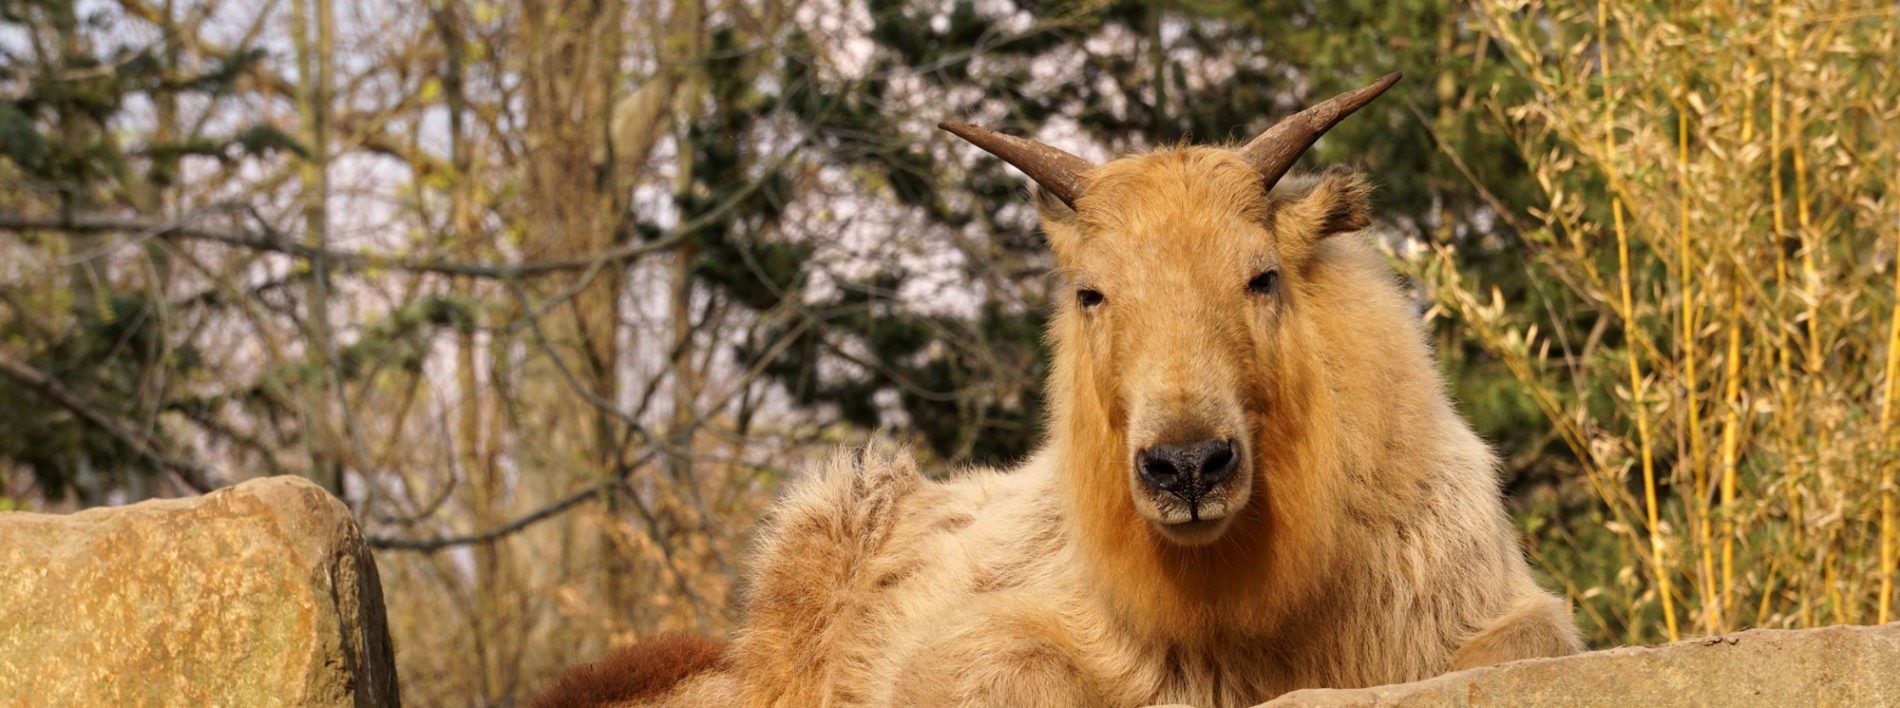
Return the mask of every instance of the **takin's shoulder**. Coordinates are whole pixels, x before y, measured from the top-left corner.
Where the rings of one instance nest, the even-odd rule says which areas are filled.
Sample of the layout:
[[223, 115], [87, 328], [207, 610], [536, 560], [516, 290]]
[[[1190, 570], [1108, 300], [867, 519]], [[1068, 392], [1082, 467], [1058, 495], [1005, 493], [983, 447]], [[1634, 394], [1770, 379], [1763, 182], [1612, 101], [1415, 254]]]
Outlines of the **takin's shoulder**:
[[879, 438], [862, 447], [838, 450], [828, 460], [791, 485], [781, 499], [773, 505], [760, 532], [757, 558], [768, 561], [794, 555], [843, 561], [872, 554], [888, 539], [905, 500], [928, 484], [918, 470], [915, 458], [908, 450]]
[[907, 448], [879, 437], [861, 447], [841, 449], [792, 485], [768, 513], [753, 554], [761, 572], [783, 572], [770, 566], [788, 555], [827, 560], [839, 571], [877, 556], [898, 553], [920, 539], [971, 522], [971, 517], [1011, 494], [1033, 475], [978, 467], [961, 470], [937, 481], [922, 475], [914, 454]]

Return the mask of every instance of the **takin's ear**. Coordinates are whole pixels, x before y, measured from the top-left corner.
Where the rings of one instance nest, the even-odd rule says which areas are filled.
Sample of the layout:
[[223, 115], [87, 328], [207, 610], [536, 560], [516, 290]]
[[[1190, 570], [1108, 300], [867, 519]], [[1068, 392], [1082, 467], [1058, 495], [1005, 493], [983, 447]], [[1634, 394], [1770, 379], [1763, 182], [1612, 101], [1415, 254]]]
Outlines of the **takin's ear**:
[[1371, 224], [1370, 205], [1371, 184], [1359, 173], [1350, 167], [1334, 166], [1316, 177], [1285, 180], [1272, 191], [1272, 226], [1280, 236], [1282, 247], [1294, 250], [1300, 256], [1315, 243], [1335, 234], [1357, 231], [1367, 227]]
[[1069, 251], [1079, 237], [1076, 211], [1047, 189], [1036, 188], [1033, 193], [1043, 230], [1051, 250], [1061, 259]]

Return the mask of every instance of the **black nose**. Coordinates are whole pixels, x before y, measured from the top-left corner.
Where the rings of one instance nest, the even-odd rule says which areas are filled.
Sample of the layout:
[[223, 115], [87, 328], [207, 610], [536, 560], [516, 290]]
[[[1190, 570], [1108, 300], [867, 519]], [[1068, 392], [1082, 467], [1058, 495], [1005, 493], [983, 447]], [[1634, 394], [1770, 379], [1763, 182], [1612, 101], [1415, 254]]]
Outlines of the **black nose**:
[[1144, 481], [1188, 501], [1198, 500], [1206, 491], [1229, 478], [1238, 464], [1230, 440], [1216, 439], [1185, 445], [1157, 445], [1138, 451], [1136, 462], [1139, 474]]

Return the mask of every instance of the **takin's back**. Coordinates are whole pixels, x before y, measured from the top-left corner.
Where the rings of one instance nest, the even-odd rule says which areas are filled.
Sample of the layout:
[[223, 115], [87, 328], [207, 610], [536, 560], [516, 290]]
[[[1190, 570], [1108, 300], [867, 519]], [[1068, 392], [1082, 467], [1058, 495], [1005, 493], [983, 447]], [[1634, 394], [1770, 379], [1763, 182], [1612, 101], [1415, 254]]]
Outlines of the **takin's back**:
[[624, 649], [596, 663], [571, 669], [535, 701], [537, 708], [599, 706], [798, 705], [890, 705], [900, 703], [893, 678], [911, 672], [905, 664], [945, 638], [940, 628], [965, 611], [972, 596], [1003, 596], [1048, 584], [1064, 551], [1046, 470], [1037, 465], [1010, 473], [971, 468], [942, 483], [923, 479], [910, 452], [880, 439], [861, 448], [841, 451], [790, 487], [761, 527], [748, 574], [744, 625], [729, 644], [699, 637], [667, 636]]

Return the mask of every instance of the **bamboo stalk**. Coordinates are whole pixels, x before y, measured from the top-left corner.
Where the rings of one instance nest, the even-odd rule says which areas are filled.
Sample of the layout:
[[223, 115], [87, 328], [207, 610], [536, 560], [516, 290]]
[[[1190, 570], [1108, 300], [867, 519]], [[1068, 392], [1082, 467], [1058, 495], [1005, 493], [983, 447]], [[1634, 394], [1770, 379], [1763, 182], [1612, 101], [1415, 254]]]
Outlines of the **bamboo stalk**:
[[1783, 558], [1778, 556], [1771, 556], [1762, 584], [1762, 593], [1757, 608], [1753, 625], [1757, 627], [1764, 626], [1769, 616], [1769, 611], [1774, 596], [1775, 586], [1780, 564]]
[[1741, 376], [1741, 347], [1742, 299], [1739, 285], [1732, 284], [1725, 369], [1725, 388], [1723, 396], [1724, 421], [1721, 442], [1721, 501], [1723, 512], [1721, 586], [1721, 596], [1717, 608], [1717, 632], [1728, 629], [1726, 621], [1732, 614], [1734, 578], [1734, 563], [1736, 472], [1741, 421], [1739, 396]]
[[[1743, 292], [1741, 286], [1745, 274], [1732, 268], [1730, 275], [1726, 357], [1724, 362], [1723, 423], [1720, 444], [1721, 470], [1720, 495], [1723, 520], [1721, 533], [1722, 537], [1720, 597], [1717, 607], [1717, 631], [1725, 631], [1730, 628], [1729, 619], [1734, 616], [1735, 508], [1741, 420], [1740, 399], [1741, 377], [1741, 333], [1744, 314], [1742, 306]], [[1751, 88], [1744, 92], [1740, 141], [1744, 145], [1750, 144], [1754, 138], [1753, 125], [1754, 92]], [[1750, 61], [1747, 73], [1752, 76], [1757, 68], [1755, 61]], [[1738, 240], [1745, 241], [1745, 231]]]
[[[1679, 639], [1679, 630], [1673, 603], [1673, 584], [1664, 562], [1665, 545], [1661, 536], [1651, 436], [1635, 339], [1638, 330], [1633, 303], [1633, 274], [1631, 270], [1628, 231], [1625, 225], [1623, 204], [1620, 195], [1612, 195], [1612, 220], [1618, 246], [1621, 302], [1627, 335], [1624, 347], [1631, 391], [1632, 407], [1637, 424], [1644, 490], [1646, 531], [1650, 540], [1650, 561], [1662, 603], [1668, 639], [1672, 641]], [[1601, 70], [1605, 81], [1603, 126], [1607, 166], [1612, 165], [1617, 151], [1614, 128], [1614, 93], [1609, 84], [1612, 56], [1608, 33], [1608, 0], [1598, 0], [1598, 25], [1601, 47]]]
[[1707, 471], [1702, 463], [1703, 455], [1696, 361], [1694, 293], [1694, 255], [1690, 241], [1689, 194], [1692, 188], [1689, 172], [1689, 104], [1685, 88], [1677, 103], [1678, 215], [1678, 241], [1681, 303], [1679, 340], [1682, 353], [1682, 369], [1689, 449], [1689, 473], [1697, 501], [1684, 505], [1685, 511], [1697, 517], [1692, 521], [1701, 558], [1700, 581], [1697, 585], [1701, 594], [1705, 630], [1711, 633], [1716, 631], [1718, 611], [1711, 609], [1717, 607], [1712, 546], [1712, 530], [1708, 511], [1709, 483]]
[[[1782, 313], [1791, 269], [1782, 243], [1787, 233], [1786, 199], [1781, 162], [1783, 139], [1783, 67], [1789, 60], [1782, 47], [1781, 4], [1778, 0], [1772, 4], [1771, 38], [1781, 63], [1770, 70], [1770, 176], [1773, 249], [1776, 261], [1773, 305], [1777, 313]], [[1795, 449], [1800, 437], [1794, 430], [1793, 364], [1786, 332], [1777, 332], [1775, 339], [1776, 364], [1779, 374], [1775, 386], [1779, 403], [1776, 409], [1776, 427], [1783, 449]], [[1805, 547], [1805, 536], [1799, 480], [1800, 468], [1784, 455], [1782, 477], [1790, 524], [1790, 554], [1799, 560]], [[1805, 594], [1796, 586], [1797, 602], [1802, 604], [1801, 617], [1808, 616]], [[1790, 586], [1799, 582], [1799, 573], [1790, 573]]]
[[1825, 591], [1832, 614], [1832, 624], [1849, 624], [1849, 617], [1847, 603], [1838, 576], [1838, 558], [1833, 554], [1823, 552], [1823, 576]]
[[[1818, 270], [1815, 263], [1815, 249], [1810, 213], [1811, 208], [1803, 134], [1805, 126], [1797, 111], [1790, 111], [1788, 143], [1794, 179], [1795, 219], [1802, 281], [1800, 286], [1804, 309], [1806, 338], [1797, 344], [1802, 352], [1802, 371], [1808, 381], [1809, 401], [1820, 400], [1821, 386], [1818, 320]], [[1799, 610], [1802, 626], [1815, 626], [1816, 620], [1809, 592], [1803, 587], [1799, 593]], [[1819, 463], [1821, 440], [1819, 436], [1795, 430], [1801, 440], [1808, 441], [1814, 449], [1810, 464]], [[1792, 477], [1787, 481], [1791, 489], [1799, 489], [1805, 497], [1809, 490], [1803, 485], [1810, 476], [1804, 473]], [[1810, 540], [1813, 559], [1825, 562], [1825, 540]], [[1830, 583], [1824, 586], [1823, 592], [1832, 592]]]
[[[1884, 624], [1893, 619], [1892, 609], [1897, 560], [1900, 560], [1900, 538], [1896, 538], [1896, 484], [1900, 482], [1900, 466], [1889, 458], [1880, 488], [1879, 555], [1880, 593], [1877, 604], [1877, 623]], [[1894, 266], [1894, 307], [1890, 315], [1884, 394], [1878, 428], [1881, 439], [1887, 442], [1889, 454], [1894, 453], [1896, 403], [1900, 401], [1900, 262]], [[1900, 253], [1900, 227], [1895, 228], [1896, 253]], [[1896, 184], [1900, 184], [1900, 174], [1896, 174]]]

